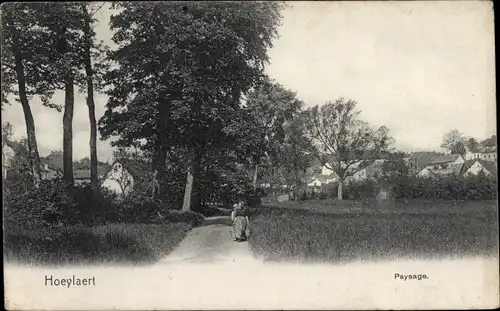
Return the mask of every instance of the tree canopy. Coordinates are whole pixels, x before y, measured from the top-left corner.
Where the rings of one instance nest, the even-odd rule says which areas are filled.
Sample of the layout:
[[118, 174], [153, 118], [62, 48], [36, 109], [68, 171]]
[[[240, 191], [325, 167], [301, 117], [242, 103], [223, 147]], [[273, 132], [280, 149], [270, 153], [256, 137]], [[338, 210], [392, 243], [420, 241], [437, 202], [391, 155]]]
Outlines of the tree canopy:
[[313, 142], [315, 147], [313, 151], [324, 166], [336, 173], [339, 180], [338, 194], [338, 198], [342, 200], [342, 185], [345, 179], [372, 163], [382, 152], [388, 148], [392, 140], [388, 134], [389, 130], [385, 127], [381, 127], [377, 129], [373, 129], [365, 122], [358, 119], [360, 111], [356, 110], [357, 103], [352, 100], [345, 101], [343, 97], [334, 102], [330, 101], [321, 106], [315, 106], [307, 110], [307, 125], [309, 134]]

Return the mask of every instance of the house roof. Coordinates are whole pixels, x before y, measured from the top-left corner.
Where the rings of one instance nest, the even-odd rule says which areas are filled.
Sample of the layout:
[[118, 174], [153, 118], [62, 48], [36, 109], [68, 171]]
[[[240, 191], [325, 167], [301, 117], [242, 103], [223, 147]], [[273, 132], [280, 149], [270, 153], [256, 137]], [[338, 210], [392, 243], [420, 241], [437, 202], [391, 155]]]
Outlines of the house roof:
[[49, 155], [49, 156], [41, 158], [40, 157], [40, 161], [41, 165], [48, 165], [49, 168], [58, 171], [63, 171], [63, 156], [61, 152], [54, 152]]
[[457, 154], [445, 154], [447, 155], [442, 155], [435, 158], [434, 158], [430, 164], [436, 164], [452, 162], [454, 161], [461, 156]]
[[311, 177], [307, 178], [307, 180], [306, 180], [308, 184], [312, 183], [313, 181], [317, 180], [322, 183], [322, 184], [332, 180], [332, 178], [327, 178], [330, 176], [325, 176], [317, 174]]
[[117, 163], [119, 163], [131, 174], [134, 179], [139, 179], [143, 177], [152, 170], [149, 164], [145, 161], [138, 160], [124, 159], [118, 159], [120, 160], [115, 160], [110, 167], [108, 171]]
[[[90, 169], [87, 169], [83, 170], [74, 170], [74, 179], [81, 180], [90, 180]], [[108, 167], [104, 166], [100, 165], [102, 166], [98, 166], [98, 178], [101, 179], [103, 178], [108, 171], [109, 170]]]
[[430, 164], [431, 164], [434, 159], [444, 154], [440, 153], [434, 152], [415, 152], [411, 154], [410, 159], [411, 161], [415, 161], [417, 165], [417, 171], [420, 171]]
[[495, 147], [485, 148], [483, 151], [483, 153], [496, 153], [497, 149], [496, 145]]
[[417, 175], [420, 174], [425, 171], [426, 172], [430, 175], [433, 176], [437, 175], [436, 174], [430, 170], [426, 168], [424, 168], [418, 172]]
[[[63, 171], [63, 158], [62, 153], [58, 152], [52, 152], [49, 156], [40, 158], [40, 162], [42, 166], [46, 165], [47, 165], [49, 169], [61, 172]], [[74, 178], [78, 180], [85, 179], [90, 179], [90, 169], [76, 169], [75, 165], [73, 165], [73, 170]], [[107, 164], [99, 163], [97, 169], [99, 178], [102, 178], [109, 169]], [[45, 171], [46, 170], [42, 167], [42, 170]]]
[[497, 175], [497, 171], [496, 164], [494, 161], [490, 161], [479, 159], [473, 159], [465, 161], [460, 172], [462, 174], [466, 172], [474, 163], [478, 162], [489, 172], [494, 175]]

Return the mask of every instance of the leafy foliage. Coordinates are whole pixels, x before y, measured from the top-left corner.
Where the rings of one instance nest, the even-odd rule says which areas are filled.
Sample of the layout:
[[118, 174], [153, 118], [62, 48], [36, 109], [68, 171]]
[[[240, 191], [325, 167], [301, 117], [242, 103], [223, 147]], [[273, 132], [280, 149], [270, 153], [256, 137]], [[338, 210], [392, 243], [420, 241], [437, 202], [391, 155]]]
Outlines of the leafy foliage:
[[109, 53], [110, 60], [118, 65], [106, 75], [109, 99], [106, 112], [100, 121], [100, 131], [104, 139], [113, 136], [119, 136], [114, 145], [126, 147], [135, 146], [153, 155], [153, 169], [157, 172], [162, 198], [168, 189], [165, 162], [178, 156], [171, 154], [182, 154], [182, 160], [193, 174], [195, 181], [195, 193], [199, 195], [203, 164], [214, 159], [210, 154], [222, 154], [215, 166], [221, 169], [228, 160], [242, 154], [235, 144], [239, 137], [231, 127], [241, 114], [240, 98], [261, 79], [264, 65], [267, 61], [267, 48], [271, 47], [280, 18], [281, 3], [250, 2], [246, 3], [162, 2], [145, 3], [122, 2], [113, 4], [120, 12], [111, 18], [111, 28], [116, 31], [112, 39], [119, 47]]
[[[307, 110], [307, 125], [309, 134], [313, 140], [315, 147], [314, 152], [324, 166], [336, 173], [340, 180], [340, 187], [347, 176], [352, 176], [353, 174], [371, 164], [382, 152], [386, 150], [391, 142], [391, 138], [388, 135], [388, 130], [385, 126], [374, 130], [365, 122], [358, 120], [360, 112], [356, 110], [356, 102], [351, 100], [345, 101], [342, 97], [334, 102], [328, 102], [321, 106], [316, 106]], [[339, 189], [339, 199], [342, 199], [342, 188]]]
[[442, 140], [441, 147], [442, 148], [446, 149], [453, 153], [457, 153], [460, 154], [460, 152], [464, 150], [463, 149], [466, 143], [466, 139], [464, 135], [459, 131], [455, 129], [453, 129], [444, 135]]

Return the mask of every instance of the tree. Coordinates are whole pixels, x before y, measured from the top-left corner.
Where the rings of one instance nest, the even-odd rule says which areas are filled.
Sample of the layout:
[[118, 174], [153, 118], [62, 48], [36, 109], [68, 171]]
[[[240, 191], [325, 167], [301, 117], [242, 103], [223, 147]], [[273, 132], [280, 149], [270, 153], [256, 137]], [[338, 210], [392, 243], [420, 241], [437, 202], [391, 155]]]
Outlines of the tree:
[[446, 149], [451, 152], [456, 151], [462, 150], [462, 145], [465, 146], [466, 140], [466, 139], [462, 133], [455, 129], [453, 129], [444, 135], [442, 140], [441, 147], [442, 148]]
[[404, 161], [405, 154], [402, 152], [396, 152], [390, 154], [386, 160], [382, 165], [382, 172], [383, 176], [405, 176], [409, 174], [409, 169], [408, 165]]
[[386, 127], [381, 127], [375, 130], [369, 127], [367, 123], [357, 119], [360, 113], [356, 108], [356, 102], [351, 100], [345, 101], [342, 97], [334, 102], [330, 101], [321, 106], [316, 106], [307, 110], [308, 118], [307, 125], [309, 134], [313, 140], [315, 147], [313, 151], [324, 166], [336, 173], [338, 177], [338, 199], [342, 201], [342, 194], [344, 181], [347, 177], [364, 168], [373, 162], [383, 150], [387, 149], [391, 141]]
[[97, 7], [91, 3], [80, 3], [81, 7], [83, 20], [83, 36], [82, 59], [85, 70], [85, 80], [87, 97], [86, 101], [88, 108], [90, 128], [90, 137], [89, 141], [90, 151], [90, 165], [91, 187], [94, 194], [98, 194], [99, 188], [98, 173], [97, 168], [98, 164], [97, 151], [97, 123], [95, 113], [94, 90], [95, 85], [99, 90], [102, 86], [102, 78], [108, 65], [104, 58], [106, 47], [95, 41], [96, 35], [94, 29], [96, 20], [93, 17], [98, 10], [103, 6]]
[[86, 102], [89, 110], [90, 138], [89, 142], [90, 148], [90, 167], [91, 187], [94, 194], [97, 194], [99, 190], [98, 174], [97, 169], [97, 123], [95, 115], [94, 90], [93, 72], [91, 54], [91, 48], [94, 46], [93, 41], [93, 37], [95, 37], [95, 33], [92, 29], [91, 25], [93, 21], [92, 17], [88, 9], [87, 4], [83, 3], [81, 4], [84, 21], [84, 56], [83, 58], [85, 67], [85, 71], [87, 86], [87, 93]]
[[[274, 170], [281, 162], [279, 158], [282, 150], [280, 150], [286, 136], [285, 129], [286, 124], [292, 121], [293, 117], [300, 111], [302, 104], [300, 100], [296, 98], [296, 93], [286, 89], [276, 82], [266, 80], [248, 94], [245, 108], [249, 113], [253, 122], [253, 129], [256, 135], [253, 135], [255, 149], [253, 153], [254, 171], [253, 184], [255, 191], [257, 187], [258, 167], [264, 159], [269, 163], [270, 175], [272, 175]], [[294, 130], [299, 130], [296, 123]]]
[[450, 151], [452, 155], [453, 154], [458, 154], [462, 156], [463, 157], [465, 156], [467, 152], [466, 145], [463, 141], [457, 141], [452, 147]]
[[475, 138], [471, 137], [467, 140], [466, 147], [472, 152], [479, 152], [480, 148], [480, 144], [479, 143]]
[[183, 209], [190, 209], [192, 196], [196, 205], [196, 184], [201, 172], [200, 164], [209, 148], [218, 147], [225, 144], [226, 135], [224, 128], [240, 109], [240, 98], [260, 79], [272, 39], [277, 35], [276, 30], [280, 17], [281, 3], [269, 2], [222, 3], [214, 2], [158, 2], [146, 3], [123, 2], [114, 4], [121, 12], [111, 18], [111, 27], [117, 31], [112, 38], [118, 46], [117, 50], [110, 53], [110, 58], [118, 64], [118, 68], [111, 70], [107, 76], [110, 88], [108, 92], [110, 97], [105, 114], [100, 121], [100, 130], [104, 138], [114, 135], [120, 136], [114, 146], [136, 146], [153, 154], [153, 170], [158, 177], [161, 193], [166, 187], [165, 159], [170, 151], [177, 148], [186, 150], [184, 161], [187, 165], [186, 180]]
[[481, 144], [483, 147], [484, 148], [488, 148], [495, 147], [497, 144], [497, 139], [496, 135], [492, 135], [492, 136], [482, 141]]
[[307, 135], [305, 125], [303, 112], [301, 112], [296, 114], [292, 120], [286, 123], [285, 128], [285, 138], [280, 148], [280, 152], [278, 155], [278, 160], [282, 169], [284, 172], [284, 178], [286, 181], [287, 185], [294, 185], [294, 190], [299, 190], [302, 186], [302, 181], [306, 176], [306, 172], [310, 165], [313, 159], [313, 155], [309, 152], [312, 148], [311, 142]]
[[[36, 19], [32, 18], [30, 5], [18, 3], [3, 5], [2, 15], [2, 104], [8, 102], [7, 98], [7, 94], [12, 93], [19, 96], [19, 100], [23, 110], [26, 126], [28, 150], [28, 160], [35, 187], [37, 187], [41, 179], [40, 166], [34, 119], [31, 110], [29, 100], [33, 93], [33, 85], [26, 81], [26, 72], [31, 72], [39, 68], [37, 61], [38, 54], [35, 48], [45, 40], [33, 27], [36, 23]], [[17, 91], [12, 88], [14, 81], [17, 81]]]
[[8, 165], [9, 169], [9, 173], [6, 177], [5, 182], [5, 189], [18, 196], [22, 196], [29, 192], [33, 189], [33, 179], [34, 177], [31, 170], [31, 164], [29, 161], [29, 145], [27, 139], [23, 139], [20, 141], [10, 141], [9, 143], [13, 151], [13, 157], [9, 161]]

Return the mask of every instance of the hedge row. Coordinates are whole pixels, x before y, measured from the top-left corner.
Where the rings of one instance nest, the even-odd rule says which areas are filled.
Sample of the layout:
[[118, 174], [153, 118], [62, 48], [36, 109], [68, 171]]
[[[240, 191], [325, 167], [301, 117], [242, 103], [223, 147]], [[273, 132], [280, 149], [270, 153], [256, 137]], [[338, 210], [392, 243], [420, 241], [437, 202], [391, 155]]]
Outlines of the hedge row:
[[109, 223], [161, 223], [166, 221], [175, 222], [185, 222], [197, 226], [203, 219], [203, 215], [193, 212], [182, 212], [174, 210], [171, 206], [141, 195], [134, 195], [120, 201], [113, 193], [102, 189], [99, 196], [94, 196], [90, 187], [86, 185], [69, 188], [61, 181], [43, 181], [39, 187], [23, 195], [18, 195], [13, 192], [6, 192], [4, 199], [4, 222], [6, 227], [22, 225], [28, 227], [37, 226], [55, 227], [80, 224], [91, 225]]
[[[397, 199], [433, 199], [456, 200], [495, 200], [497, 197], [497, 177], [480, 175], [474, 176], [459, 176], [451, 175], [426, 179], [412, 176], [397, 176], [351, 182], [346, 184], [343, 189], [343, 197], [346, 199], [353, 199], [374, 198], [378, 196], [381, 190], [385, 191], [391, 197]], [[337, 197], [337, 184], [331, 184], [322, 187], [317, 191], [303, 192], [298, 196], [300, 200], [319, 199], [333, 199]]]

